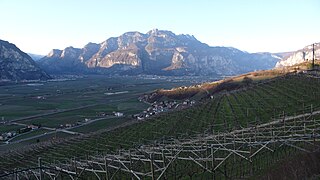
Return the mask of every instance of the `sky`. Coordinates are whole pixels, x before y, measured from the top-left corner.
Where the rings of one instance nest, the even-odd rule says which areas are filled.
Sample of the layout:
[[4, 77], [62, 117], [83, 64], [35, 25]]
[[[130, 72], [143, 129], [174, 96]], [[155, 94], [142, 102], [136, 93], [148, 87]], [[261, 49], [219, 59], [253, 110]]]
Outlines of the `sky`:
[[187, 34], [194, 35], [198, 40], [211, 46], [221, 46], [234, 47], [247, 52], [283, 52], [297, 50], [315, 42], [320, 42], [320, 0], [31, 0], [30, 0], [0, 0], [0, 39], [8, 41], [15, 44], [24, 52], [44, 55], [49, 53], [51, 49], [63, 49], [69, 46], [81, 48], [89, 42], [99, 43], [111, 37], [115, 37], [129, 31], [138, 31], [144, 33], [156, 28], [160, 30], [169, 30], [176, 34]]

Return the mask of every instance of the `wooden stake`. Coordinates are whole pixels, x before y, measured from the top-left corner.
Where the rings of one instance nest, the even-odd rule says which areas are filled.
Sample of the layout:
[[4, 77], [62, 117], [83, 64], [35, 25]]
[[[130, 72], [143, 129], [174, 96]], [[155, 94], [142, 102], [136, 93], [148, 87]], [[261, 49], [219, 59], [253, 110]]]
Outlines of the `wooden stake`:
[[215, 164], [215, 156], [213, 147], [211, 147], [211, 151], [212, 161], [212, 165], [213, 179], [214, 180], [216, 179]]
[[17, 180], [18, 180], [17, 169], [15, 167], [14, 172], [14, 179]]
[[39, 180], [42, 180], [42, 166], [41, 157], [39, 157], [38, 160], [39, 174]]
[[[130, 166], [131, 171], [133, 167], [132, 168], [132, 163], [131, 150], [129, 150], [129, 158], [130, 164], [129, 163]], [[133, 179], [133, 174], [131, 172], [131, 179]]]
[[106, 176], [106, 180], [109, 180], [108, 165], [108, 161], [106, 156], [105, 158], [105, 166]]
[[151, 170], [152, 176], [152, 180], [155, 180], [155, 176], [154, 163], [154, 156], [152, 152], [150, 155]]
[[[167, 167], [166, 166], [166, 160], [163, 148], [162, 150], [162, 154], [163, 164], [163, 168]], [[166, 177], [166, 174], [164, 174], [164, 179], [168, 179]], [[166, 171], [166, 169], [163, 170]]]

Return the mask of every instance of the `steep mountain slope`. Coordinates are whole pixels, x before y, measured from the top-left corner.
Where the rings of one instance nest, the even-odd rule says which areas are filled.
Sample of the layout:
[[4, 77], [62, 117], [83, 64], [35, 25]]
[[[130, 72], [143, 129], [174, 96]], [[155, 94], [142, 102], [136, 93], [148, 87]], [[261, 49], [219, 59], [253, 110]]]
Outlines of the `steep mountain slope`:
[[30, 56], [23, 52], [13, 44], [10, 43], [6, 41], [0, 40], [0, 80], [39, 80], [37, 79], [44, 80], [50, 78], [48, 74], [47, 74], [37, 66]]
[[165, 31], [154, 29], [145, 34], [138, 32], [128, 32], [118, 37], [113, 37], [108, 39], [100, 44], [90, 43], [81, 49], [70, 47], [63, 50], [53, 50], [46, 56], [39, 61], [40, 66], [53, 73], [98, 73], [143, 74], [174, 75], [232, 75], [262, 69], [268, 69], [274, 67], [274, 64], [279, 60], [269, 53], [259, 53], [251, 54], [234, 48], [222, 47], [211, 47], [197, 40], [194, 36], [188, 35], [177, 35], [169, 31]]
[[[277, 68], [290, 66], [301, 63], [309, 61], [312, 61], [313, 49], [312, 44], [311, 44], [291, 54], [290, 54], [282, 59], [281, 61], [277, 62], [276, 66]], [[314, 45], [315, 51], [315, 58], [318, 59], [319, 59], [320, 55], [320, 43], [315, 43], [315, 47]]]

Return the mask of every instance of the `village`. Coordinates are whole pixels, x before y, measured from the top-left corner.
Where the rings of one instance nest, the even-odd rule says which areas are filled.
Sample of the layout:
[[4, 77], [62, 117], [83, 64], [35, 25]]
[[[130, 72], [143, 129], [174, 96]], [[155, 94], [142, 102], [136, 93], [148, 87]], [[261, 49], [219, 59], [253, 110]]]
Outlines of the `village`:
[[134, 118], [138, 120], [143, 120], [151, 117], [160, 113], [167, 112], [176, 109], [182, 109], [193, 106], [196, 102], [195, 100], [191, 100], [187, 99], [181, 102], [173, 101], [156, 101], [152, 103], [147, 103], [149, 102], [144, 101], [144, 97], [140, 97], [139, 100], [151, 105], [151, 106], [142, 112], [138, 114], [133, 115], [133, 119]]
[[40, 127], [41, 126], [33, 125], [30, 125], [26, 126], [22, 128], [15, 130], [17, 131], [13, 130], [0, 134], [0, 141], [7, 141], [12, 138], [13, 138], [18, 135], [21, 134], [29, 132], [33, 130], [39, 129]]
[[[15, 124], [22, 125], [25, 126], [17, 130], [13, 130], [0, 134], [0, 141], [7, 143], [16, 136], [32, 131], [42, 128], [42, 129], [53, 130], [66, 130], [86, 125], [99, 120], [102, 120], [108, 117], [112, 118], [113, 117], [123, 117], [125, 116], [123, 112], [119, 112], [113, 111], [112, 113], [102, 112], [98, 112], [95, 118], [91, 118], [87, 117], [74, 123], [70, 123], [60, 124], [57, 128], [42, 127], [41, 124], [32, 124], [30, 125], [13, 122], [7, 121], [3, 121], [0, 123], [11, 124]], [[196, 104], [196, 101], [187, 99], [181, 102], [175, 101], [156, 101], [152, 103], [146, 102], [142, 96], [138, 100], [141, 102], [151, 105], [146, 109], [140, 113], [132, 115], [132, 118], [139, 120], [144, 120], [156, 115], [166, 112], [178, 109], [184, 109], [192, 106]], [[43, 99], [43, 97], [37, 97], [35, 98]]]

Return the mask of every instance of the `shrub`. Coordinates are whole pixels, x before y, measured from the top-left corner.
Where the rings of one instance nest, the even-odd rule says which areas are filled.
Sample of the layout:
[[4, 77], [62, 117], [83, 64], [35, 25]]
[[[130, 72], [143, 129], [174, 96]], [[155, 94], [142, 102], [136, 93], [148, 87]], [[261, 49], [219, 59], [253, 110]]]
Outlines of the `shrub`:
[[242, 82], [247, 85], [251, 84], [253, 81], [252, 79], [246, 76], [246, 77], [243, 78]]

